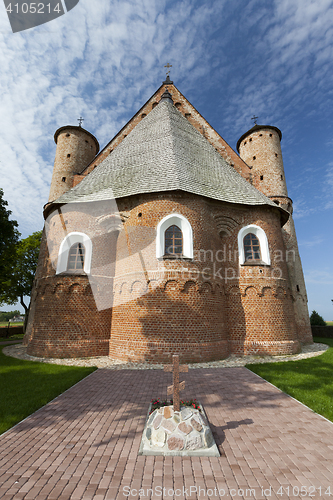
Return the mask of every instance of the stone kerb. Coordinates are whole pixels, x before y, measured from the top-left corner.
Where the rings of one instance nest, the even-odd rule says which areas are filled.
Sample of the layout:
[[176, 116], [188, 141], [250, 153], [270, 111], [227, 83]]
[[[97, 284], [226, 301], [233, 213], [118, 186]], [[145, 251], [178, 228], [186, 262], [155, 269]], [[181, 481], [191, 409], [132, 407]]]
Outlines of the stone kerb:
[[173, 406], [165, 406], [155, 410], [150, 416], [151, 404], [150, 405], [138, 455], [186, 456], [212, 456], [219, 457], [220, 454], [209, 426], [207, 418], [201, 405], [199, 410], [190, 407], [182, 406], [179, 412], [175, 411]]

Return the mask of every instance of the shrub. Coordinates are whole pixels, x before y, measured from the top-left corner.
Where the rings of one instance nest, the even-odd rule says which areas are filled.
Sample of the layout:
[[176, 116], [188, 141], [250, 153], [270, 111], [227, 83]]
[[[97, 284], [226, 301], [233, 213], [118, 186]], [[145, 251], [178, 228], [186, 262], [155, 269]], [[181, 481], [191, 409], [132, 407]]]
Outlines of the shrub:
[[[159, 398], [155, 398], [151, 400], [151, 409], [150, 414], [157, 409], [162, 407], [164, 406], [168, 406], [173, 405], [173, 400], [167, 401], [169, 400], [164, 400], [162, 401], [161, 402]], [[192, 407], [201, 411], [201, 409], [199, 405], [195, 399], [193, 399], [185, 401], [181, 399], [180, 404], [182, 406], [187, 406]]]
[[311, 315], [310, 318], [310, 324], [314, 326], [326, 326], [326, 323], [322, 316], [321, 316], [314, 310]]

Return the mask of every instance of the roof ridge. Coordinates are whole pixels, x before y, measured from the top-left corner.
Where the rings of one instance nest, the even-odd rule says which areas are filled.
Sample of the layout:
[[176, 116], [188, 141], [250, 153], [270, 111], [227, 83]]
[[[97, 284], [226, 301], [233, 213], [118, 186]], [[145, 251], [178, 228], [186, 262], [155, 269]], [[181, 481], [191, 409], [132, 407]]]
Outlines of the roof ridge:
[[[183, 116], [177, 109], [174, 105], [167, 101], [162, 101], [164, 102], [159, 102], [158, 106], [166, 105], [167, 109], [169, 110], [168, 115], [168, 119], [170, 128], [172, 144], [172, 149], [175, 166], [176, 167], [176, 160], [177, 156], [176, 151], [176, 140], [173, 134], [171, 120], [172, 122], [171, 113], [171, 109], [176, 111], [178, 113], [186, 120]], [[175, 167], [175, 172], [177, 181], [179, 184], [180, 178], [177, 168], [176, 169]]]

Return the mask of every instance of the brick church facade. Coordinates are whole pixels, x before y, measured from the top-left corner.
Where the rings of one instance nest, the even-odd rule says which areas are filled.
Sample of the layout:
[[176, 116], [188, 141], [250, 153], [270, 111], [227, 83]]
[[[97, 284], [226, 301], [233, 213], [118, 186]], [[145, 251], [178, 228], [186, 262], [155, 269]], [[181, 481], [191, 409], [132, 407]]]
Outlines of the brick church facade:
[[80, 357], [109, 355], [123, 361], [169, 362], [173, 354], [179, 354], [182, 362], [198, 362], [225, 358], [231, 354], [291, 354], [299, 351], [302, 344], [312, 342], [305, 285], [292, 216], [292, 200], [288, 197], [280, 144], [282, 134], [276, 127], [256, 125], [242, 136], [237, 143], [238, 155], [194, 108], [167, 77], [164, 83], [101, 152], [95, 137], [81, 127], [67, 126], [61, 128], [54, 134], [57, 147], [49, 200], [44, 209], [45, 225], [25, 340], [28, 354], [49, 357]]

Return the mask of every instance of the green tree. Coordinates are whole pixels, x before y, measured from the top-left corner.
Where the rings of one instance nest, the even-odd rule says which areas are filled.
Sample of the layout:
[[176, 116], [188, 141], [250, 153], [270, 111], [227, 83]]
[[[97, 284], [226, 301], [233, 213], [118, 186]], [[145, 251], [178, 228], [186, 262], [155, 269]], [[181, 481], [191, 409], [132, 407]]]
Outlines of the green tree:
[[19, 310], [13, 310], [15, 311], [11, 311], [5, 312], [7, 311], [1, 311], [0, 314], [0, 322], [7, 322], [16, 316], [18, 316], [21, 314]]
[[13, 270], [15, 263], [15, 251], [19, 238], [20, 234], [17, 229], [18, 223], [14, 220], [9, 219], [11, 212], [5, 208], [8, 204], [3, 198], [3, 191], [0, 187], [0, 305], [4, 302], [3, 297], [8, 291], [10, 287]]
[[30, 303], [27, 305], [24, 301], [24, 296], [30, 296], [31, 294], [33, 284], [38, 261], [42, 232], [43, 231], [38, 231], [26, 238], [21, 240], [16, 244], [15, 253], [15, 264], [13, 268], [12, 276], [10, 281], [10, 285], [2, 298], [7, 304], [14, 304], [19, 300], [25, 311], [25, 326], [27, 323], [30, 305]]
[[321, 316], [314, 310], [311, 315], [310, 318], [310, 324], [316, 326], [326, 326], [326, 323], [322, 316]]

